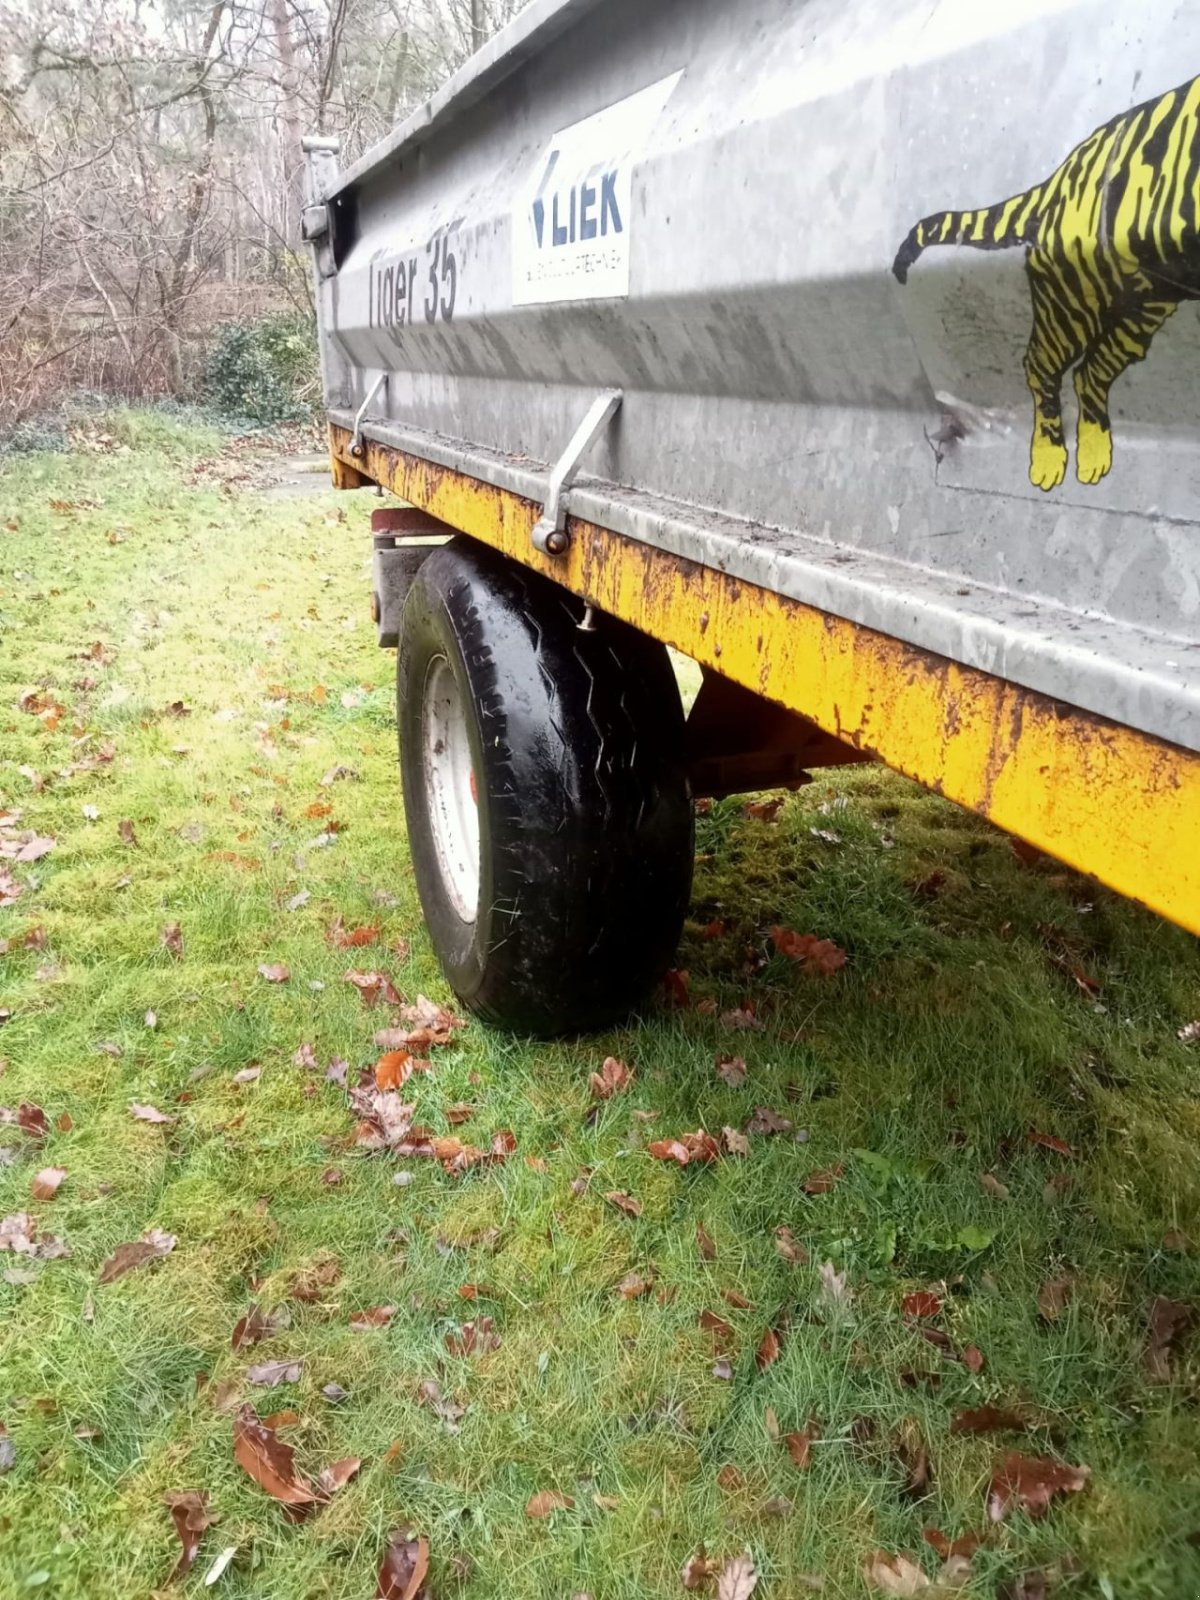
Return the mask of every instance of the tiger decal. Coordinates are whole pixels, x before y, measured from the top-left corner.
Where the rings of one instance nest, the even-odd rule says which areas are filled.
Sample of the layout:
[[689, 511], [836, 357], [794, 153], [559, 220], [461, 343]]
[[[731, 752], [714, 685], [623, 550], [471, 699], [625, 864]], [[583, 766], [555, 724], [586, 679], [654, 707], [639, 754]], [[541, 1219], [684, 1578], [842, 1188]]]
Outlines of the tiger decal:
[[1200, 81], [1199, 77], [1117, 116], [1090, 134], [1043, 183], [983, 209], [939, 212], [918, 221], [900, 247], [892, 269], [901, 285], [925, 248], [936, 245], [965, 245], [989, 251], [1023, 245], [1034, 319], [1023, 366], [1034, 408], [1030, 463], [1030, 482], [1046, 492], [1063, 483], [1068, 458], [1062, 413], [1062, 381], [1073, 368], [1078, 405], [1075, 471], [1081, 484], [1097, 484], [1111, 471], [1113, 446], [1108, 402], [1112, 385], [1129, 366], [1145, 358], [1155, 335], [1182, 302], [1200, 298]]

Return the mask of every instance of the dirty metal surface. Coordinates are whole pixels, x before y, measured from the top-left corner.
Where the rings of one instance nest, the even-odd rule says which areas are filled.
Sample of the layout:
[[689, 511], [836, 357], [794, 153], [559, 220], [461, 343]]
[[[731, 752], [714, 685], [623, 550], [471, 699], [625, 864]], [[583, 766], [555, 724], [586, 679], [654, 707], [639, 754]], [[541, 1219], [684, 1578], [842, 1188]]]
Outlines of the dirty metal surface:
[[808, 0], [542, 0], [422, 112], [342, 177], [326, 177], [334, 244], [318, 293], [328, 408], [341, 420], [388, 373], [378, 422], [401, 436], [460, 441], [470, 459], [531, 463], [544, 476], [599, 389], [621, 388], [622, 410], [588, 454], [570, 504], [576, 514], [1121, 723], [1200, 750], [1200, 376], [1198, 190], [1200, 85], [1200, 13], [1164, 0]]
[[[369, 440], [362, 466], [372, 479], [440, 520], [551, 576], [585, 601], [624, 619], [755, 692], [809, 718], [824, 731], [899, 770], [1200, 934], [1200, 850], [1196, 849], [1200, 799], [1200, 756], [735, 577], [572, 516], [568, 552], [562, 557], [540, 555], [529, 539], [542, 507], [538, 501]], [[330, 428], [334, 462], [348, 463], [349, 430]]]

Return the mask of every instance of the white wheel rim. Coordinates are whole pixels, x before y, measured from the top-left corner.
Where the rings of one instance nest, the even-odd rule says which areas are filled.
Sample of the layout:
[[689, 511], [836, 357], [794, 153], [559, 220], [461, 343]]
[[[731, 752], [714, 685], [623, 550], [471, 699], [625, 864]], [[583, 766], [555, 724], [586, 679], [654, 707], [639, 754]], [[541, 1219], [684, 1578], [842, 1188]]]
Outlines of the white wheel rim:
[[422, 720], [422, 743], [424, 783], [432, 834], [445, 888], [457, 913], [467, 923], [477, 919], [480, 879], [480, 842], [478, 809], [466, 711], [457, 680], [446, 658], [438, 657], [431, 662], [425, 680]]

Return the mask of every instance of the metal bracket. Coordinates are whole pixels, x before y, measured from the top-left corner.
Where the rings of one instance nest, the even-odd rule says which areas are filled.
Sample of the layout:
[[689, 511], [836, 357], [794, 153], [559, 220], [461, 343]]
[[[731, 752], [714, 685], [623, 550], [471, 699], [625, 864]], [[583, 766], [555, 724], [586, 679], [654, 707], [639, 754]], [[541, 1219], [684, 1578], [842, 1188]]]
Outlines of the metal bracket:
[[387, 382], [388, 375], [386, 371], [379, 374], [356, 413], [350, 450], [351, 455], [357, 459], [361, 459], [365, 453], [361, 430], [365, 415], [378, 392]]
[[567, 548], [568, 538], [565, 529], [567, 495], [578, 471], [582, 457], [600, 434], [622, 404], [623, 394], [621, 390], [610, 390], [598, 395], [561, 455], [550, 472], [543, 514], [532, 531], [532, 544], [541, 552], [554, 555], [563, 554]]

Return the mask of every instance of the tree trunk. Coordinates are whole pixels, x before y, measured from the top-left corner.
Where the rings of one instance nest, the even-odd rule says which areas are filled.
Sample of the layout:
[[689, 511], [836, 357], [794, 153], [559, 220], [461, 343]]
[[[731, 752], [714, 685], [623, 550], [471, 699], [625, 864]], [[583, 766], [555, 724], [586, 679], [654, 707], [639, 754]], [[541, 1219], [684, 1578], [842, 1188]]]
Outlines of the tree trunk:
[[286, 0], [272, 0], [271, 13], [280, 67], [281, 114], [284, 132], [283, 162], [285, 171], [287, 206], [284, 232], [289, 248], [297, 248], [299, 241], [299, 220], [304, 201], [301, 141], [303, 133], [295, 48]]

